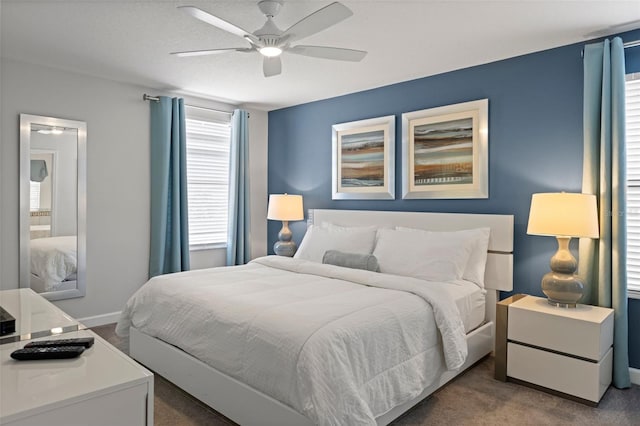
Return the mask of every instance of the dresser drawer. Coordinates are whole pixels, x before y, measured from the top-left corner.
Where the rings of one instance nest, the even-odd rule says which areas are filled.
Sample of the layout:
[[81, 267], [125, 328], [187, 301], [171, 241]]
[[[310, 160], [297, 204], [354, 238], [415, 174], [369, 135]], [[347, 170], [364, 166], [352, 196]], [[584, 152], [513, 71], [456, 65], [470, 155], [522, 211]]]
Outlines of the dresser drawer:
[[600, 361], [611, 347], [613, 342], [613, 310], [594, 306], [582, 305], [572, 309], [563, 309], [549, 305], [545, 298], [525, 297], [509, 305], [508, 321], [508, 340], [523, 343], [596, 361]]
[[147, 425], [147, 406], [148, 388], [146, 384], [139, 385], [78, 401], [70, 404], [51, 407], [42, 407], [39, 413], [14, 421], [0, 423], [5, 426], [27, 426], [60, 425], [72, 426], [79, 425], [104, 426], [123, 425]]
[[597, 403], [603, 395], [611, 381], [612, 371], [613, 348], [609, 348], [600, 362], [591, 362], [510, 342], [507, 346], [507, 375], [511, 377]]

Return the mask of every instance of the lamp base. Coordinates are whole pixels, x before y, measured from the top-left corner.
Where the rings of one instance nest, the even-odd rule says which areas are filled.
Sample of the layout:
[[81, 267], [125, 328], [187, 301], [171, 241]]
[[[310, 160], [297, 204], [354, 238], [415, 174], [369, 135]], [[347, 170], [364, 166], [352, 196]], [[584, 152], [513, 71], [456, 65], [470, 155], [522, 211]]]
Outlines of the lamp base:
[[577, 307], [577, 303], [571, 303], [555, 302], [549, 299], [547, 301], [549, 305], [560, 308], [566, 308], [564, 309], [571, 308], [575, 308]]
[[553, 272], [546, 273], [542, 280], [542, 291], [548, 298], [548, 303], [557, 307], [570, 308], [575, 308], [578, 302], [583, 296], [584, 286], [579, 277], [573, 274], [565, 274]]
[[288, 226], [288, 221], [282, 221], [283, 225], [278, 235], [278, 241], [274, 245], [274, 251], [276, 255], [289, 257], [293, 257], [297, 249], [297, 245], [292, 239], [292, 233]]
[[582, 298], [584, 290], [584, 285], [580, 277], [574, 274], [577, 268], [577, 262], [569, 250], [570, 237], [561, 237], [557, 237], [558, 243], [558, 250], [551, 259], [550, 265], [552, 271], [543, 276], [541, 285], [543, 293], [548, 297], [549, 304], [560, 307], [567, 308], [575, 308], [578, 301]]
[[277, 241], [273, 246], [275, 254], [280, 256], [293, 257], [297, 249], [296, 243], [292, 241]]

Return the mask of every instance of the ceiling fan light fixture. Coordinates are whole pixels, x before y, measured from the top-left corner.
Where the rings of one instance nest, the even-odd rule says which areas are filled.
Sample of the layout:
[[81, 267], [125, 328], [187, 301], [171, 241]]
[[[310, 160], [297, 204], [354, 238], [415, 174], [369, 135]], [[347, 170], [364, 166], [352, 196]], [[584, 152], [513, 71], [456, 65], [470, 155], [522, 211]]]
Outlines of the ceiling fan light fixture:
[[281, 48], [274, 46], [267, 46], [260, 48], [259, 51], [263, 56], [268, 57], [276, 57], [281, 55], [283, 50]]

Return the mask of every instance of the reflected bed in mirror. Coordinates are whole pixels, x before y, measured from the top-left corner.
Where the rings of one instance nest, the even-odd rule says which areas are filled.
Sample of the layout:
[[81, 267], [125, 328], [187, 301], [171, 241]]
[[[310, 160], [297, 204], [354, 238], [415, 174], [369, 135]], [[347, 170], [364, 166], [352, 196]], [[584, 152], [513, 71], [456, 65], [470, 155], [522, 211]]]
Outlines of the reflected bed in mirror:
[[51, 300], [80, 297], [85, 295], [86, 240], [86, 122], [25, 114], [20, 114], [20, 287], [29, 287]]

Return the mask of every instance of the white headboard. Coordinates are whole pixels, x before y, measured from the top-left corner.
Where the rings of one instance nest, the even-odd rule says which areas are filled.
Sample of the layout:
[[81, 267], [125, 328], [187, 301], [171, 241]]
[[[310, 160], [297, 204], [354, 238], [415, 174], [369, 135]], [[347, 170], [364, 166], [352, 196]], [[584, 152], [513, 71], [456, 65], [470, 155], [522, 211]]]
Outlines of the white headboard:
[[489, 291], [487, 295], [487, 317], [493, 320], [495, 302], [498, 300], [497, 291], [511, 291], [513, 287], [513, 238], [514, 220], [513, 215], [479, 214], [413, 212], [379, 211], [345, 210], [311, 209], [308, 212], [308, 224], [320, 224], [327, 222], [344, 226], [368, 226], [389, 227], [400, 226], [421, 229], [447, 231], [451, 231], [483, 227], [489, 227], [491, 230], [485, 276], [485, 288], [496, 292]]

